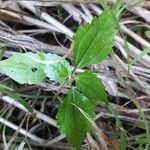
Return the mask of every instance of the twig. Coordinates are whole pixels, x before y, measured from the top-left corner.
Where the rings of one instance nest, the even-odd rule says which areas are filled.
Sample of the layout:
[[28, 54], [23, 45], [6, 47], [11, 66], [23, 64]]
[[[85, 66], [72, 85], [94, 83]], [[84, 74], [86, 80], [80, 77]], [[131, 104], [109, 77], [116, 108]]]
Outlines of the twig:
[[13, 129], [24, 135], [33, 140], [35, 140], [33, 141], [40, 143], [43, 147], [45, 144], [45, 140], [42, 139], [34, 135], [27, 131], [22, 128], [20, 128], [14, 124], [4, 119], [5, 118], [0, 117], [0, 122]]
[[129, 29], [124, 25], [121, 25], [121, 28], [123, 32], [127, 34], [139, 43], [145, 47], [150, 47], [150, 43], [135, 33]]
[[[51, 125], [55, 127], [57, 127], [56, 122], [55, 120], [38, 111], [34, 109], [33, 112], [33, 113], [35, 116], [36, 117], [39, 119], [44, 120], [42, 121], [46, 122]], [[8, 96], [2, 96], [1, 99], [6, 102], [16, 107], [17, 107], [22, 110], [29, 113], [30, 114], [28, 110], [19, 103], [18, 103], [12, 98]]]

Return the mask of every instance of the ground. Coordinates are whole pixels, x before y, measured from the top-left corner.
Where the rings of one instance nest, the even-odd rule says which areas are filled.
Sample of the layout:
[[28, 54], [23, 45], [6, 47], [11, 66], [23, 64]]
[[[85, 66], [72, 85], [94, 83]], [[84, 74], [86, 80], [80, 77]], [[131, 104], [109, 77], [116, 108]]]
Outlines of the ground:
[[[102, 81], [108, 96], [109, 104], [115, 113], [113, 113], [103, 104], [98, 104], [95, 110], [96, 114], [95, 121], [96, 125], [93, 132], [87, 135], [84, 143], [83, 141], [82, 149], [100, 149], [101, 145], [105, 145], [103, 149], [115, 149], [117, 150], [122, 148], [127, 149], [150, 149], [150, 132], [149, 134], [150, 126], [150, 64], [150, 24], [150, 2], [146, 0], [133, 2], [129, 1], [123, 1], [122, 6], [125, 7], [119, 22], [120, 26], [120, 31], [115, 38], [115, 43], [113, 49], [113, 53], [108, 56], [107, 59], [100, 64], [93, 65], [87, 68], [94, 72]], [[68, 61], [72, 64], [72, 53], [67, 53], [70, 49], [73, 36], [77, 30], [83, 26], [86, 22], [91, 22], [93, 17], [99, 15], [103, 9], [102, 5], [97, 0], [65, 0], [41, 1], [27, 0], [23, 1], [13, 0], [0, 0], [0, 44], [1, 48], [0, 55], [2, 61], [18, 53], [29, 52], [39, 53], [40, 52], [56, 54], [62, 56], [66, 56]], [[19, 84], [1, 72], [0, 77], [1, 84], [13, 89], [15, 92], [14, 96], [10, 96], [8, 92], [4, 92], [0, 86], [1, 93], [0, 98], [0, 145], [1, 149], [58, 149], [66, 150], [73, 148], [67, 141], [64, 136], [60, 134], [56, 124], [56, 115], [60, 105], [67, 93], [68, 87], [52, 81], [47, 78], [39, 84], [27, 85], [29, 84]], [[33, 107], [33, 112], [31, 113], [15, 100], [17, 95]], [[112, 1], [108, 1], [108, 7], [113, 6]], [[82, 72], [82, 70], [77, 70], [77, 72]]]

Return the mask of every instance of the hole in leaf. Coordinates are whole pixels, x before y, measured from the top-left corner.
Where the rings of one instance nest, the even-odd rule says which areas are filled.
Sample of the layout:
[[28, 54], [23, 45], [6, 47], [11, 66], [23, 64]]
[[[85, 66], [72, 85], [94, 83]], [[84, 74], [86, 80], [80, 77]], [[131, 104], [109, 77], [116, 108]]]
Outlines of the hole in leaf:
[[31, 72], [35, 72], [39, 69], [35, 68], [30, 69], [33, 71]]
[[13, 70], [10, 71], [13, 72]]

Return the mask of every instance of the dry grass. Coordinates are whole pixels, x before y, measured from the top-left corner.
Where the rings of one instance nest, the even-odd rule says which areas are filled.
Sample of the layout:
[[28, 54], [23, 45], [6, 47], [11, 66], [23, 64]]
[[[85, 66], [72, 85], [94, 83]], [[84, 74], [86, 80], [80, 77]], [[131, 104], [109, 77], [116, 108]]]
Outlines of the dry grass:
[[[129, 1], [124, 1], [125, 11], [120, 21], [120, 28], [126, 40], [125, 41], [120, 33], [115, 38], [115, 42], [114, 53], [105, 61], [100, 65], [93, 65], [90, 69], [96, 73], [99, 78], [101, 78], [109, 95], [110, 105], [112, 112], [102, 105], [97, 106], [96, 113], [97, 113], [96, 122], [96, 129], [102, 134], [103, 132], [103, 139], [97, 138], [93, 138], [93, 135], [88, 134], [86, 140], [86, 144], [83, 145], [82, 149], [93, 149], [91, 148], [99, 149], [98, 146], [100, 142], [105, 142], [106, 145], [111, 143], [115, 146], [111, 146], [107, 149], [120, 149], [121, 144], [127, 135], [127, 142], [126, 149], [139, 149], [143, 147], [138, 143], [139, 139], [149, 138], [150, 118], [150, 58], [149, 54], [144, 55], [137, 63], [129, 67], [129, 60], [135, 59], [145, 48], [150, 47], [149, 38], [145, 36], [144, 32], [150, 29], [150, 4], [148, 0], [143, 3], [134, 5]], [[99, 14], [102, 10], [97, 1], [93, 0], [75, 0], [34, 1], [0, 0], [0, 46], [7, 48], [3, 51], [1, 51], [1, 58], [7, 58], [14, 54], [26, 51], [39, 52], [39, 51], [55, 53], [62, 56], [67, 56], [71, 61], [71, 56], [66, 54], [68, 53], [72, 38], [76, 30], [85, 23], [91, 21], [94, 16]], [[56, 124], [55, 116], [59, 105], [59, 100], [64, 96], [68, 89], [64, 87], [60, 90], [60, 86], [49, 81], [44, 82], [39, 85], [30, 86], [26, 85], [19, 85], [7, 77], [0, 73], [0, 82], [13, 88], [17, 91], [19, 95], [25, 99], [35, 109], [32, 114], [13, 99], [6, 95], [1, 94], [0, 105], [0, 147], [7, 149], [20, 146], [24, 147], [24, 141], [25, 143], [25, 149], [38, 149], [50, 148], [68, 150], [73, 148], [64, 140], [64, 136], [59, 134]], [[146, 142], [142, 145], [145, 149], [149, 149], [149, 146]], [[78, 72], [82, 72], [84, 70], [78, 70]], [[108, 2], [110, 6], [112, 1]], [[119, 130], [122, 130], [121, 135]]]

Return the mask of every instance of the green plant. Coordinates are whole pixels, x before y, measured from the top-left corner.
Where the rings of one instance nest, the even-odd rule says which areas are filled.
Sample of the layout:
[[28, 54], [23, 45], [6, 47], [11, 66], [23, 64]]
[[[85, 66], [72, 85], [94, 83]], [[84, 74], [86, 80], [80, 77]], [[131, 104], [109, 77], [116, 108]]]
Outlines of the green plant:
[[144, 32], [145, 36], [149, 39], [150, 39], [150, 30], [148, 30]]
[[[87, 71], [80, 74], [76, 74], [76, 68], [84, 68], [94, 64], [102, 62], [112, 52], [112, 48], [114, 44], [114, 37], [118, 31], [117, 28], [118, 26], [117, 19], [118, 2], [117, 6], [112, 9], [107, 8], [99, 17], [95, 17], [92, 22], [85, 25], [80, 29], [77, 32], [73, 39], [73, 56], [74, 60], [73, 62], [74, 68], [71, 67], [68, 61], [54, 54], [47, 53], [49, 54], [42, 53], [36, 54], [29, 52], [16, 54], [8, 59], [4, 60], [0, 62], [0, 67], [1, 71], [19, 83], [22, 84], [28, 83], [29, 84], [37, 84], [44, 80], [47, 76], [51, 80], [57, 82], [61, 84], [67, 84], [71, 87], [69, 91], [60, 107], [59, 111], [57, 115], [57, 123], [61, 133], [65, 134], [67, 139], [76, 149], [80, 149], [82, 143], [86, 135], [86, 133], [92, 131], [92, 126], [88, 120], [81, 112], [78, 108], [82, 109], [82, 110], [92, 118], [96, 115], [94, 110], [96, 105], [100, 102], [107, 103], [107, 94], [100, 79], [93, 72]], [[75, 87], [71, 84], [75, 81]]]

